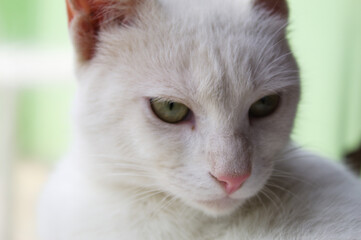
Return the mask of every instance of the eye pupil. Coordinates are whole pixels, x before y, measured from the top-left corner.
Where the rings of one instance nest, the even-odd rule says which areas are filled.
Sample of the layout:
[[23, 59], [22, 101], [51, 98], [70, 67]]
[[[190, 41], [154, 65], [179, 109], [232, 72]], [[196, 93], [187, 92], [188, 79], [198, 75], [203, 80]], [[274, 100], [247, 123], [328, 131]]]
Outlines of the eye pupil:
[[172, 110], [173, 110], [174, 103], [172, 102], [170, 102], [169, 105], [169, 109]]

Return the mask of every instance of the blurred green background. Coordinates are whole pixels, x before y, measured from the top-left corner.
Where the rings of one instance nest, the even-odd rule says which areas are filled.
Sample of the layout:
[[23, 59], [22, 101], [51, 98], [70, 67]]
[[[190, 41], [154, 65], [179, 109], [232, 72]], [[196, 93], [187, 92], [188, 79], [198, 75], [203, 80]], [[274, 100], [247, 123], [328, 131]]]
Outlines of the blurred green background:
[[[293, 138], [303, 146], [334, 159], [340, 158], [344, 153], [355, 148], [361, 139], [361, 0], [355, 0], [290, 0], [291, 18], [289, 38], [301, 68], [303, 93]], [[16, 116], [16, 155], [19, 159], [51, 162], [59, 158], [66, 149], [71, 136], [69, 116], [71, 103], [75, 89], [73, 79], [64, 79], [64, 82], [47, 79], [37, 82], [36, 75], [30, 77], [36, 81], [16, 84], [16, 103], [17, 107]], [[65, 52], [69, 55], [68, 61], [72, 62], [70, 41], [68, 40], [67, 25], [64, 0], [53, 1], [45, 0], [0, 0], [0, 50], [9, 50], [8, 55], [17, 49], [40, 49]], [[6, 91], [8, 87], [14, 89], [13, 85], [6, 83], [7, 79], [2, 79], [0, 87]], [[29, 64], [39, 64], [30, 60]], [[7, 113], [0, 109], [2, 115]]]

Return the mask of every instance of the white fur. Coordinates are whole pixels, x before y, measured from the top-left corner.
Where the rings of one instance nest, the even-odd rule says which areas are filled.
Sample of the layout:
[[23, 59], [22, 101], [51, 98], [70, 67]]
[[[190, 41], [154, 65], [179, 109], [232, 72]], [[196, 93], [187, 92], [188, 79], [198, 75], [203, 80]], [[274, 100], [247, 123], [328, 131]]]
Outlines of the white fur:
[[[237, 240], [242, 239], [358, 239], [361, 235], [361, 183], [343, 168], [292, 146], [288, 141], [299, 97], [298, 69], [285, 39], [286, 19], [274, 15], [270, 16], [265, 10], [254, 6], [252, 0], [202, 1], [162, 1], [148, 1], [140, 7], [136, 22], [127, 27], [110, 25], [101, 29], [96, 54], [90, 61], [78, 63], [79, 89], [76, 108], [76, 140], [71, 152], [60, 164], [50, 180], [40, 204], [39, 227], [43, 240], [76, 240], [193, 239]], [[194, 121], [175, 125], [167, 124], [155, 117], [150, 108], [148, 98], [161, 97], [186, 104], [194, 114]], [[263, 119], [248, 121], [248, 110], [255, 101], [274, 92], [281, 94], [281, 105], [273, 115]], [[250, 166], [252, 170], [251, 176], [240, 189], [228, 197], [221, 186], [209, 173], [237, 174]]]

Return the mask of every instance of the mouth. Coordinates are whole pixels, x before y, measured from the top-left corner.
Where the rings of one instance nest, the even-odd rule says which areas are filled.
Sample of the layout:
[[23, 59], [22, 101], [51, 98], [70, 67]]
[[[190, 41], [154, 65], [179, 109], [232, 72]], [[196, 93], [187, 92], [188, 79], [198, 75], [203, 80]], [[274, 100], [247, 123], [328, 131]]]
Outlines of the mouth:
[[218, 199], [212, 200], [199, 200], [198, 203], [211, 206], [218, 205], [226, 205], [224, 206], [232, 204], [236, 201], [238, 201], [233, 199], [232, 199], [227, 196], [226, 197]]
[[242, 199], [233, 199], [227, 196], [226, 197], [218, 199], [212, 200], [201, 200], [197, 201], [198, 204], [209, 211], [210, 212], [217, 215], [227, 214], [231, 212], [241, 205], [243, 203]]

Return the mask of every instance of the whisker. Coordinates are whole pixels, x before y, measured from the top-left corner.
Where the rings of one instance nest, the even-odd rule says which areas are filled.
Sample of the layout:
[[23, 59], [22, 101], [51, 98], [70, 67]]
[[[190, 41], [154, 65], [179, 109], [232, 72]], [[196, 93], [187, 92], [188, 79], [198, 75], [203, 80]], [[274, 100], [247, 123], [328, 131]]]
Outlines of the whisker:
[[301, 177], [294, 175], [293, 175], [289, 173], [274, 169], [274, 171], [270, 177], [269, 179], [272, 180], [274, 180], [278, 178], [283, 179], [293, 180], [297, 182], [299, 182], [305, 184], [309, 186], [315, 186], [316, 184], [312, 182], [308, 181], [305, 179]]
[[[174, 198], [170, 195], [167, 194], [159, 203], [158, 207], [154, 209], [151, 213], [151, 216], [154, 216], [161, 211], [165, 209], [169, 206], [174, 202]], [[170, 200], [167, 199], [171, 198], [170, 199]]]
[[259, 195], [258, 193], [256, 196], [258, 200], [261, 204], [263, 207], [265, 211], [266, 212], [267, 212], [267, 208], [266, 207], [262, 200], [262, 199]]
[[[272, 60], [272, 62], [268, 63], [267, 62], [267, 67], [266, 67], [258, 74], [261, 76], [266, 72], [264, 71], [271, 69], [271, 68], [275, 63], [281, 59], [286, 57], [293, 54], [292, 53], [291, 51], [289, 52], [288, 52]], [[279, 72], [279, 68], [277, 72], [277, 73]], [[296, 71], [297, 73], [300, 71]], [[270, 76], [269, 78], [271, 78]]]
[[277, 205], [277, 204], [268, 194], [270, 190], [265, 186], [260, 192], [261, 194], [265, 195], [270, 202], [274, 205], [276, 209], [280, 210], [280, 206]]
[[[285, 30], [285, 29], [288, 25], [288, 23], [286, 23], [284, 24], [268, 38], [267, 42], [263, 44], [263, 46], [259, 51], [260, 54], [255, 61], [257, 64], [255, 68], [255, 72], [259, 72], [258, 71], [260, 67], [262, 61], [263, 63], [264, 57], [268, 55], [266, 51], [266, 49], [269, 49], [271, 42], [275, 40], [274, 39], [281, 31]], [[281, 39], [281, 41], [277, 41], [276, 43], [271, 45], [272, 49], [273, 48], [282, 41], [285, 39]]]
[[298, 200], [302, 200], [300, 199], [299, 199], [297, 195], [291, 191], [285, 188], [275, 184], [267, 183], [266, 185], [271, 187], [276, 188], [289, 194], [293, 196], [292, 197], [296, 198]]
[[112, 173], [108, 173], [108, 174], [104, 176], [107, 177], [144, 177], [148, 178], [157, 179], [154, 175], [148, 174], [133, 173], [127, 172], [126, 173], [122, 172], [114, 172]]
[[158, 190], [148, 190], [150, 191], [142, 192], [140, 193], [131, 197], [132, 201], [128, 202], [129, 205], [133, 205], [135, 203], [142, 201], [146, 199], [148, 199], [154, 196], [159, 194], [163, 194], [163, 192]]

